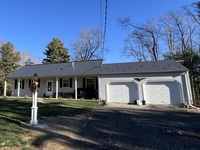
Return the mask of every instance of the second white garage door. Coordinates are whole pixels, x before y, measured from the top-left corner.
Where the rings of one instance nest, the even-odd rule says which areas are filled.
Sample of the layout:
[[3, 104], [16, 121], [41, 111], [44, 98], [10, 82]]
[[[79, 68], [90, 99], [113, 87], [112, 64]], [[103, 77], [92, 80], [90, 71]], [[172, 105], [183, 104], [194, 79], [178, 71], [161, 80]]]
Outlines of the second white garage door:
[[134, 102], [137, 98], [138, 97], [136, 84], [132, 82], [112, 82], [108, 84], [107, 97], [108, 95], [108, 102], [112, 102], [125, 103], [134, 103]]
[[144, 99], [145, 99], [147, 104], [181, 104], [180, 92], [179, 88], [178, 83], [174, 82], [146, 82], [143, 87], [144, 95]]

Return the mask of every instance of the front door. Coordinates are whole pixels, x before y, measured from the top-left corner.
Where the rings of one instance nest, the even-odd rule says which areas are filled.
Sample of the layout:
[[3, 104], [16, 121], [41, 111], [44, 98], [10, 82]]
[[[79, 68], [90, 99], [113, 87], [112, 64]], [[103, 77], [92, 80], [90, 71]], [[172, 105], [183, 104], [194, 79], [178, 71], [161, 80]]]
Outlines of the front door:
[[46, 86], [47, 84], [46, 89], [46, 96], [52, 96], [53, 94], [53, 81], [47, 81]]

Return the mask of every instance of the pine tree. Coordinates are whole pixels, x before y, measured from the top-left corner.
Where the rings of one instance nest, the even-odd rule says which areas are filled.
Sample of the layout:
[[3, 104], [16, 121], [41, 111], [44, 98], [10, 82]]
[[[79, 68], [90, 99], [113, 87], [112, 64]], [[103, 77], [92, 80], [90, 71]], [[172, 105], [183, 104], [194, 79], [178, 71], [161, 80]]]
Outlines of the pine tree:
[[[4, 87], [4, 77], [8, 74], [14, 71], [20, 67], [19, 63], [20, 59], [20, 53], [16, 51], [15, 52], [15, 48], [14, 45], [10, 42], [6, 42], [8, 43], [3, 43], [0, 48], [0, 57], [1, 55], [0, 60], [0, 87], [1, 95]], [[8, 82], [7, 89], [7, 95], [11, 95], [12, 89], [12, 82]]]
[[14, 45], [10, 42], [6, 42], [8, 43], [2, 44], [1, 49], [1, 57], [0, 61], [1, 67], [1, 71], [5, 76], [10, 73], [14, 71], [20, 67], [19, 63], [18, 63], [20, 60], [20, 53], [16, 51], [15, 52], [15, 48]]
[[57, 38], [53, 38], [53, 40], [45, 47], [47, 48], [44, 53], [46, 56], [46, 58], [42, 60], [44, 61], [41, 63], [46, 63], [44, 64], [51, 63], [56, 63], [65, 62], [69, 62], [70, 58], [69, 54], [68, 53], [68, 49], [64, 47], [64, 46], [63, 42], [59, 39]]

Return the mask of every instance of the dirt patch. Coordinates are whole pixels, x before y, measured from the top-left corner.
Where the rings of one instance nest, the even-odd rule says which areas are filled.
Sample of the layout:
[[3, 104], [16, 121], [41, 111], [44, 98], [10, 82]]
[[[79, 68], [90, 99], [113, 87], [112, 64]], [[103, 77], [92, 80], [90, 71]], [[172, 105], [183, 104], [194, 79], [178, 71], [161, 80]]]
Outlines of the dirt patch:
[[55, 116], [47, 117], [41, 117], [39, 121], [39, 124], [43, 124], [47, 125], [46, 127], [34, 126], [30, 126], [30, 125], [26, 123], [22, 123], [22, 126], [26, 133], [25, 138], [30, 140], [32, 143], [30, 148], [34, 150], [34, 149], [49, 150], [68, 150], [68, 145], [74, 140], [80, 140], [81, 138], [77, 134], [81, 128], [83, 128], [92, 114], [92, 112], [90, 113], [80, 114], [73, 117], [59, 116], [53, 117]]
[[[30, 149], [36, 150], [57, 150], [80, 149], [118, 149], [155, 149], [159, 148], [164, 142], [173, 144], [178, 147], [177, 141], [183, 143], [187, 140], [192, 145], [194, 140], [200, 139], [198, 133], [200, 132], [196, 126], [199, 121], [199, 116], [200, 110], [181, 108], [177, 106], [165, 105], [145, 105], [141, 106], [122, 104], [116, 104], [112, 103], [102, 107], [94, 112], [84, 114], [80, 114], [73, 117], [59, 116], [41, 117], [38, 123], [47, 124], [48, 126], [44, 128], [30, 126], [26, 124], [22, 124], [23, 129], [26, 131], [25, 137], [32, 142]], [[150, 147], [155, 141], [157, 142], [154, 147]], [[171, 149], [170, 144], [162, 146], [167, 146]], [[131, 142], [127, 139], [132, 139], [135, 140]], [[164, 140], [162, 141], [158, 138], [159, 136]], [[191, 120], [190, 115], [194, 115]], [[146, 138], [145, 142], [141, 141]], [[136, 135], [129, 133], [137, 133]], [[186, 133], [187, 129], [189, 133]]]
[[200, 109], [188, 108], [190, 109], [186, 108], [182, 108], [184, 107], [181, 105], [144, 105], [138, 106], [140, 105], [131, 104], [115, 103], [108, 103], [107, 106], [105, 106], [103, 107], [116, 108], [135, 109], [144, 110], [142, 109], [146, 110], [144, 109], [149, 110], [159, 110], [172, 111], [172, 110], [177, 111], [181, 111], [194, 112], [198, 112], [196, 113], [200, 112]]

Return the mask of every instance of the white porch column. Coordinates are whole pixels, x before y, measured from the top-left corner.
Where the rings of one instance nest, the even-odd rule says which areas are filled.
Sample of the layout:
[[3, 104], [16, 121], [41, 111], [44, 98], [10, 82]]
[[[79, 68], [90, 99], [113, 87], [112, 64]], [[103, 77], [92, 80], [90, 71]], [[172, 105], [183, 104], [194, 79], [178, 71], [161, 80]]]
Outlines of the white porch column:
[[77, 99], [77, 77], [75, 75], [75, 99]]
[[17, 88], [17, 97], [21, 96], [20, 95], [20, 79], [18, 79]]
[[100, 86], [100, 80], [99, 76], [97, 76], [98, 82], [98, 89], [97, 87], [98, 91], [98, 99], [100, 99], [102, 94], [100, 88], [101, 84]]
[[56, 99], [58, 99], [58, 77], [56, 77]]
[[8, 96], [6, 95], [7, 89], [7, 80], [5, 80], [4, 83], [4, 96]]

